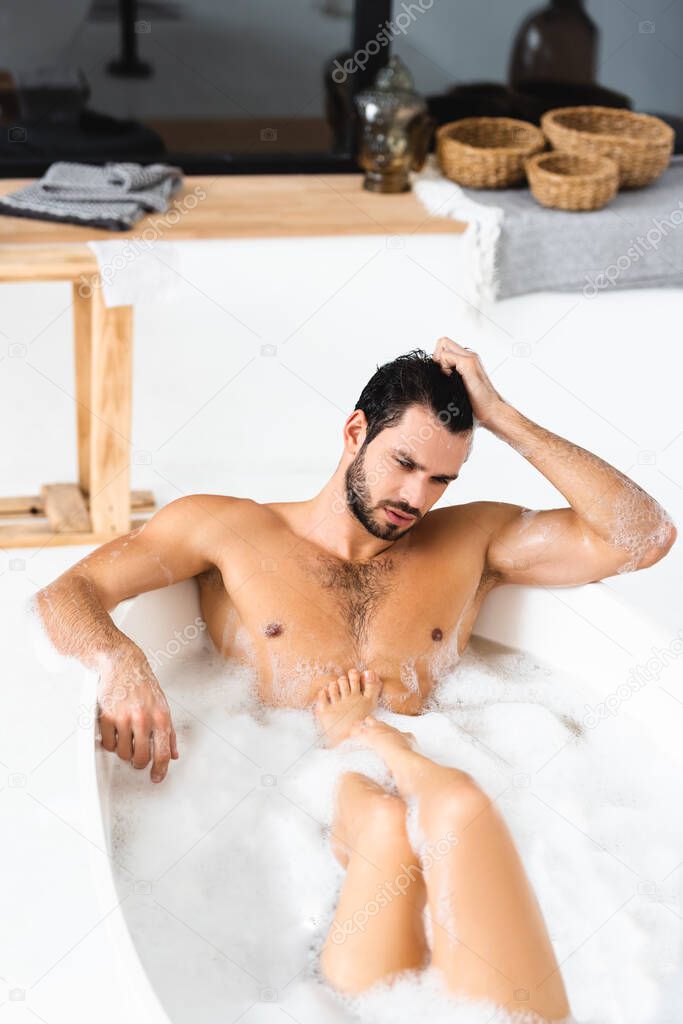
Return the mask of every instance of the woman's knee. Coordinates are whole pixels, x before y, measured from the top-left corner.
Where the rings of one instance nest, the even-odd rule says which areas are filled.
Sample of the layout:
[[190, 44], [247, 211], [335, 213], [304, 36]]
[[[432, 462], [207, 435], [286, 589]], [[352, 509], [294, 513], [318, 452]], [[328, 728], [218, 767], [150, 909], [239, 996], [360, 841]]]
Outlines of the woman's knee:
[[384, 792], [375, 795], [368, 805], [362, 831], [367, 836], [371, 835], [378, 840], [386, 840], [391, 843], [407, 840], [406, 825], [406, 816], [407, 808], [405, 803], [399, 796]]
[[474, 778], [466, 772], [455, 771], [450, 778], [445, 777], [444, 781], [427, 799], [423, 798], [424, 804], [420, 815], [421, 823], [431, 831], [436, 827], [442, 830], [449, 829], [462, 830], [478, 817], [494, 809], [494, 804]]

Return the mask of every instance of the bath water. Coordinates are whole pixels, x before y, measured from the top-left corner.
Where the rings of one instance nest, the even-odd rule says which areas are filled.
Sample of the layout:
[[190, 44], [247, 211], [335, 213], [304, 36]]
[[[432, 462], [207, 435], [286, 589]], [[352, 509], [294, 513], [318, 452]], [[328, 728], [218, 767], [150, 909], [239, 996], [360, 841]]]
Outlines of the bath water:
[[[320, 748], [311, 711], [263, 707], [254, 699], [249, 672], [215, 654], [205, 636], [157, 669], [169, 701], [181, 751], [161, 785], [104, 751], [112, 763], [112, 851], [116, 883], [141, 960], [171, 1020], [180, 1024], [294, 1021], [304, 1024], [348, 1024], [357, 1019], [378, 1024], [419, 1021], [482, 1024], [512, 1019], [489, 1004], [446, 998], [433, 972], [408, 976], [347, 1001], [332, 993], [317, 974], [317, 956], [328, 929], [344, 875], [329, 847], [335, 783], [343, 770], [362, 770], [381, 782], [389, 780], [381, 762], [370, 750]], [[381, 710], [378, 717], [414, 734], [423, 754], [471, 773], [504, 814], [542, 908], [576, 1021], [606, 1024], [661, 1024], [660, 992], [680, 964], [683, 945], [680, 884], [683, 833], [680, 819], [683, 785], [670, 761], [622, 710], [598, 722], [586, 709], [596, 701], [594, 686], [539, 663], [530, 656], [474, 637], [456, 669], [442, 681], [424, 714], [413, 718]]]

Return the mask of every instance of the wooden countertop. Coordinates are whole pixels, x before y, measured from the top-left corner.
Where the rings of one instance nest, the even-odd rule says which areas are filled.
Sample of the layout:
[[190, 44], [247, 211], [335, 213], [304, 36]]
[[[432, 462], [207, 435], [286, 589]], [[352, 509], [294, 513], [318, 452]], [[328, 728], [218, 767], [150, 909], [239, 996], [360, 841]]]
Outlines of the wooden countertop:
[[[117, 232], [41, 220], [0, 216], [0, 280], [27, 280], [27, 258], [35, 268], [35, 278], [60, 280], [70, 279], [97, 269], [93, 254], [83, 243], [94, 240], [128, 240], [157, 238], [166, 241], [212, 239], [305, 237], [386, 234], [392, 235], [460, 233], [466, 225], [450, 218], [430, 216], [411, 191], [397, 195], [381, 195], [364, 190], [361, 173], [349, 175], [267, 175], [185, 176], [183, 187], [165, 213], [154, 213], [144, 217], [132, 231]], [[28, 184], [31, 179], [0, 179], [0, 196]]]

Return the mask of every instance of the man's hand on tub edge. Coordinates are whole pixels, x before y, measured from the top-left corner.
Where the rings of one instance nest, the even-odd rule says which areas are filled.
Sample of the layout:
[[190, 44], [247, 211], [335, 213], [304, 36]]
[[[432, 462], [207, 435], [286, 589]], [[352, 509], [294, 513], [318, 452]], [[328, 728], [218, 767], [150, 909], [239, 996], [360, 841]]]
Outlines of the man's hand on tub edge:
[[120, 758], [131, 763], [134, 768], [143, 769], [152, 761], [151, 778], [154, 783], [165, 779], [170, 758], [178, 759], [177, 741], [167, 700], [142, 650], [135, 648], [111, 655], [101, 672], [98, 689], [99, 722], [102, 746], [108, 751], [117, 753]]

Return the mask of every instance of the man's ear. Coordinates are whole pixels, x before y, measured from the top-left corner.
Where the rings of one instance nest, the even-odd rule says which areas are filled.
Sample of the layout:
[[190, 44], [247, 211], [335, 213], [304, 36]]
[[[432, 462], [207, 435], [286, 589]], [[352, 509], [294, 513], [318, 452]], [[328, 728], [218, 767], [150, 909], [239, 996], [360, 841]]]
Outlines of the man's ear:
[[356, 409], [350, 414], [345, 423], [343, 433], [345, 451], [355, 456], [361, 447], [367, 433], [367, 420], [364, 412], [360, 409]]

